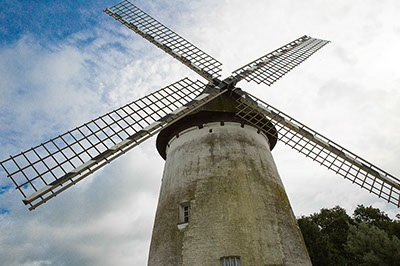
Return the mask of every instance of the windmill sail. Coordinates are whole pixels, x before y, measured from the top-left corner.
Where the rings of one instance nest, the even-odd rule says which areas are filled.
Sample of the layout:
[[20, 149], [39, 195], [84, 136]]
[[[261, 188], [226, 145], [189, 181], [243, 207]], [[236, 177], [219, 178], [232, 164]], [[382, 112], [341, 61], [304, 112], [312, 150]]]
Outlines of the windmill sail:
[[124, 25], [178, 60], [205, 78], [210, 81], [220, 76], [221, 68], [221, 63], [192, 44], [168, 28], [128, 1], [124, 1], [114, 6], [103, 11]]
[[71, 186], [160, 131], [164, 127], [171, 124], [200, 107], [227, 90], [215, 88], [203, 93], [206, 84], [199, 81], [192, 81], [186, 78], [117, 109], [48, 141], [1, 162], [0, 164], [25, 198], [23, 202], [30, 205], [30, 211]]
[[[272, 124], [277, 130], [279, 140], [378, 196], [400, 207], [400, 180], [335, 143], [273, 107], [251, 95], [235, 89], [236, 83], [244, 79], [270, 85], [308, 58], [314, 53], [330, 42], [305, 35], [285, 45], [234, 71], [232, 76], [222, 81], [218, 80], [221, 70], [221, 63], [163, 25], [127, 0], [103, 11], [181, 62], [211, 82], [208, 86], [199, 81], [192, 81], [186, 78], [117, 109], [59, 136], [1, 162], [0, 164], [24, 197], [23, 201], [32, 210], [144, 141], [166, 127], [203, 106], [228, 90], [239, 95], [236, 115], [259, 128], [268, 134], [276, 134], [275, 129], [270, 128]], [[265, 122], [265, 117], [269, 118], [272, 122]]]
[[238, 81], [244, 79], [248, 81], [253, 81], [258, 84], [263, 83], [269, 86], [271, 85], [295, 67], [304, 61], [317, 51], [330, 42], [328, 41], [314, 38], [305, 35], [261, 57], [238, 69], [233, 72], [237, 77]]
[[400, 195], [400, 180], [369, 162], [356, 155], [301, 123], [268, 104], [253, 96], [247, 93], [241, 92], [242, 97], [238, 98], [238, 106], [237, 115], [261, 129], [267, 133], [274, 132], [258, 118], [267, 116], [271, 121], [278, 132], [278, 139], [287, 145], [331, 170], [376, 195], [399, 207]]

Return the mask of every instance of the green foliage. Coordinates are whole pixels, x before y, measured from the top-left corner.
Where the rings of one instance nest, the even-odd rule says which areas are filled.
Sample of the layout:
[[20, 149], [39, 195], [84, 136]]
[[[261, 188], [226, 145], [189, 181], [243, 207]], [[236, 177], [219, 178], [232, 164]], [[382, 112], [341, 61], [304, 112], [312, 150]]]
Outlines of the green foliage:
[[346, 247], [349, 252], [353, 254], [357, 265], [373, 266], [374, 265], [378, 266], [391, 265], [399, 265], [400, 261], [400, 240], [396, 237], [390, 238], [388, 234], [384, 230], [380, 229], [374, 225], [362, 221], [356, 225], [350, 226], [350, 232]]
[[313, 265], [322, 265], [326, 266], [333, 265], [400, 265], [400, 241], [398, 236], [400, 235], [400, 221], [391, 219], [382, 211], [377, 208], [369, 207], [358, 205], [354, 212], [352, 217], [348, 216], [345, 209], [338, 206], [331, 209], [321, 209], [320, 213], [315, 213], [309, 216], [303, 216], [297, 221], [301, 230], [312, 261]]
[[[395, 236], [400, 240], [400, 220], [394, 220], [390, 219], [387, 214], [377, 208], [373, 208], [372, 206], [366, 207], [362, 205], [358, 205], [354, 211], [353, 216], [354, 220], [358, 223], [363, 222], [368, 224], [373, 225], [380, 229], [385, 231], [390, 237]], [[398, 219], [400, 218], [400, 214], [397, 214], [396, 217]]]
[[393, 221], [389, 226], [389, 235], [392, 236], [396, 236], [399, 240], [400, 238], [400, 222], [398, 219], [397, 221]]
[[383, 230], [387, 231], [389, 230], [389, 226], [392, 221], [382, 210], [382, 212], [377, 208], [373, 208], [372, 206], [366, 207], [362, 205], [358, 205], [353, 214], [354, 220], [359, 223], [362, 222], [373, 225]]
[[[320, 213], [316, 213], [308, 217], [303, 217], [298, 220], [300, 229], [306, 231], [303, 234], [307, 248], [308, 248], [313, 265], [344, 265], [349, 255], [344, 247], [346, 243], [351, 219], [343, 208], [337, 206], [331, 209], [321, 209]], [[311, 228], [313, 228], [313, 237], [309, 237], [307, 234]]]
[[313, 258], [313, 265], [329, 265], [330, 255], [328, 245], [328, 238], [324, 235], [323, 235], [318, 227], [311, 219], [307, 218], [302, 218], [298, 220], [299, 227], [300, 227], [311, 258]]

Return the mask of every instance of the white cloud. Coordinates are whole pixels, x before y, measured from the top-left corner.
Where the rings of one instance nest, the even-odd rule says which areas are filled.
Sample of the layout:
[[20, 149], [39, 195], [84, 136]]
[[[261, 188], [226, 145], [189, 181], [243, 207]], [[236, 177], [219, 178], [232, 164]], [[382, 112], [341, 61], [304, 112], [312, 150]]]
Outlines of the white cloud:
[[[183, 1], [157, 2], [142, 2], [144, 9], [170, 26], [202, 49], [222, 62], [225, 76], [238, 67], [304, 34], [332, 40], [330, 44], [271, 87], [242, 83], [238, 85], [276, 107], [396, 176], [400, 176], [398, 165], [400, 150], [399, 126], [400, 100], [399, 87], [400, 75], [396, 67], [399, 56], [400, 30], [396, 22], [400, 7], [397, 1], [278, 1], [203, 1], [188, 2]], [[88, 31], [76, 33], [58, 44], [45, 47], [34, 36], [26, 35], [13, 45], [0, 48], [0, 111], [0, 155], [4, 158], [65, 131], [130, 101], [187, 76], [198, 78], [183, 66], [115, 22], [111, 21]], [[152, 139], [60, 195], [31, 213], [27, 211], [16, 191], [8, 191], [0, 195], [0, 207], [9, 209], [10, 213], [0, 215], [0, 256], [4, 265], [142, 265], [146, 264], [151, 231], [162, 171], [163, 160], [158, 156]], [[324, 207], [343, 206], [350, 212], [360, 203], [377, 206], [394, 217], [397, 209], [288, 148], [278, 143], [273, 154], [296, 215], [307, 215]], [[11, 183], [1, 178], [0, 186]], [[180, 12], [174, 14], [175, 6]]]
[[[0, 236], [2, 264], [7, 265], [44, 265], [48, 263], [55, 265], [109, 265], [113, 262], [122, 265], [141, 265], [145, 263], [151, 229], [155, 210], [159, 184], [159, 175], [162, 171], [162, 159], [155, 156], [154, 140], [126, 155], [93, 177], [89, 177], [73, 189], [64, 193], [41, 208], [29, 214], [16, 191], [9, 190], [0, 195], [0, 207], [10, 212], [1, 215], [1, 232], [9, 232]], [[165, 74], [156, 70], [155, 65], [142, 59], [143, 64], [129, 63], [131, 59], [119, 49], [134, 50], [142, 49], [137, 47], [131, 48], [130, 40], [113, 33], [98, 29], [91, 33], [82, 32], [71, 37], [64, 42], [44, 48], [33, 36], [25, 36], [13, 45], [1, 49], [0, 54], [4, 59], [0, 75], [6, 78], [1, 81], [2, 99], [2, 114], [1, 151], [2, 158], [52, 137], [145, 94], [167, 84], [160, 85]], [[153, 74], [159, 75], [156, 85], [145, 81]], [[142, 71], [150, 70], [147, 77], [131, 70], [134, 66]], [[0, 185], [8, 185], [10, 181], [2, 178]], [[155, 173], [149, 173], [147, 169], [154, 169]], [[170, 71], [167, 65], [163, 71]], [[88, 40], [95, 37], [93, 42]]]

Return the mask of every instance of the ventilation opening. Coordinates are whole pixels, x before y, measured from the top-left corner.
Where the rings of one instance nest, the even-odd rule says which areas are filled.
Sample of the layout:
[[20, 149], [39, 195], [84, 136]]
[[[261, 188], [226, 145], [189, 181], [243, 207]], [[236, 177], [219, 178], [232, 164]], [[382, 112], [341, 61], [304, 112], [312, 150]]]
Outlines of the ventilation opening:
[[224, 257], [220, 258], [220, 265], [223, 266], [241, 266], [240, 259], [240, 257], [238, 256], [231, 256], [229, 257]]

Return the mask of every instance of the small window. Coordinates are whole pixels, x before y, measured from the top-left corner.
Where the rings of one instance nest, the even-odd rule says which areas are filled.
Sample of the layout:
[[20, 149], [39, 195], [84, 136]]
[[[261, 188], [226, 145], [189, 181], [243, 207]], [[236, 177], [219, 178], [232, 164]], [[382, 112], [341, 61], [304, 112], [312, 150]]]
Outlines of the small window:
[[223, 266], [241, 266], [240, 261], [240, 257], [238, 256], [231, 256], [229, 257], [224, 257], [220, 258], [220, 265]]
[[189, 222], [190, 210], [190, 205], [187, 205], [183, 207], [183, 222]]
[[190, 204], [189, 202], [185, 202], [185, 203], [180, 204], [179, 209], [179, 223], [188, 223], [190, 219]]

